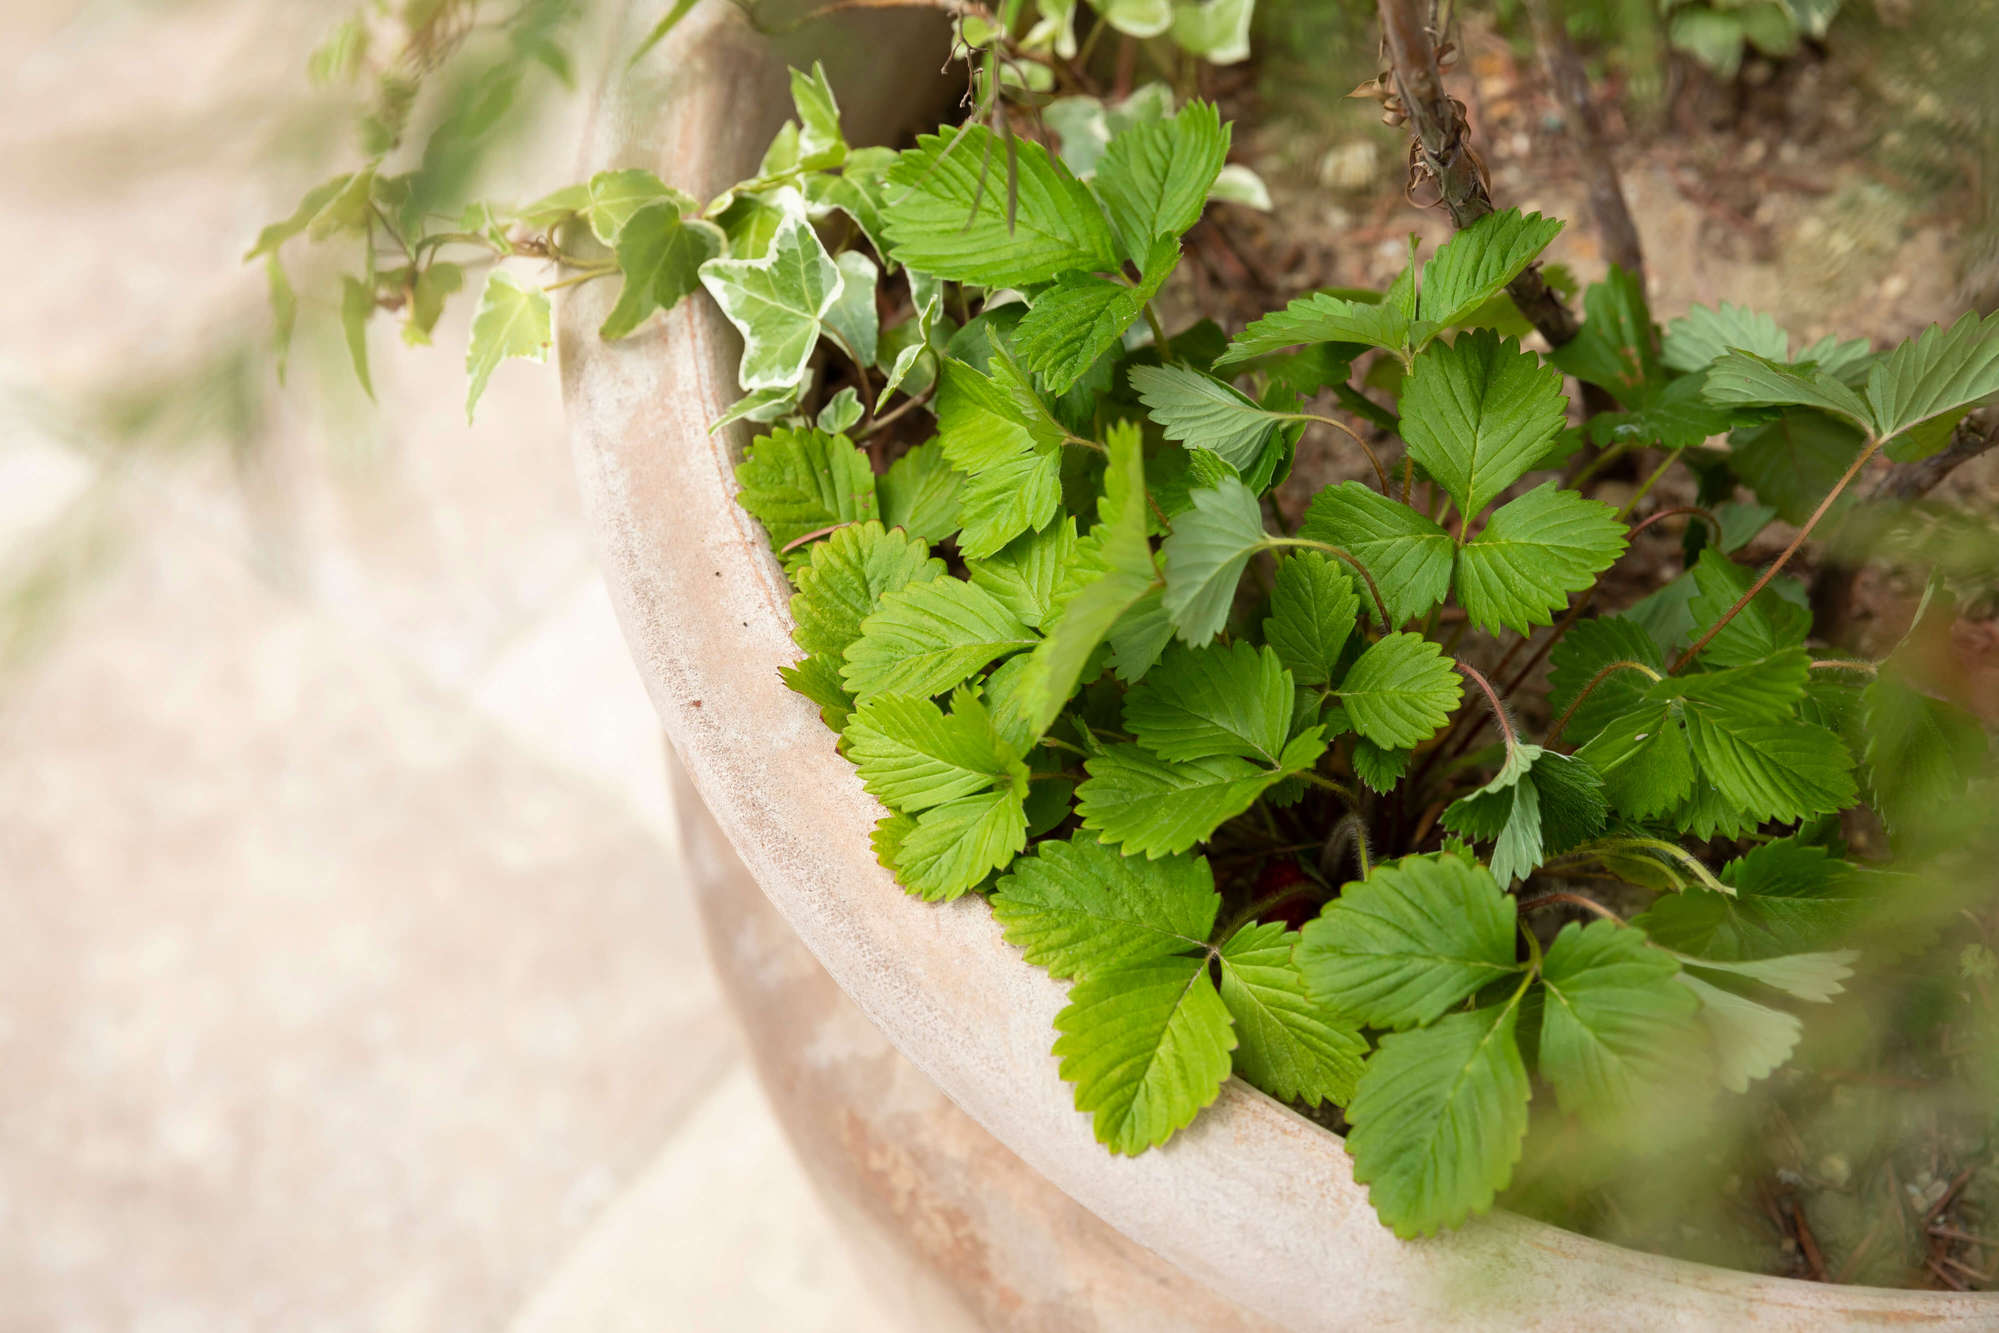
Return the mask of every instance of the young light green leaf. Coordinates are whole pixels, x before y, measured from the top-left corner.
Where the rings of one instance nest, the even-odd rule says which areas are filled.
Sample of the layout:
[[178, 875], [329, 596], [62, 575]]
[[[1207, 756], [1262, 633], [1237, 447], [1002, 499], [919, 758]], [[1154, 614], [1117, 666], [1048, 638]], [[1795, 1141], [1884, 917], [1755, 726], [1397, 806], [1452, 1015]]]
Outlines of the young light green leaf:
[[1054, 609], [1057, 593], [1075, 558], [1077, 540], [1074, 518], [1063, 517], [1040, 531], [1023, 535], [992, 556], [966, 562], [970, 581], [990, 593], [1028, 627], [1040, 628]]
[[1422, 267], [1418, 315], [1439, 329], [1449, 328], [1464, 320], [1526, 269], [1561, 231], [1563, 224], [1558, 220], [1510, 209], [1485, 215], [1451, 237]]
[[1085, 828], [1100, 832], [1105, 840], [1123, 846], [1128, 853], [1156, 857], [1187, 850], [1211, 835], [1221, 824], [1246, 810], [1265, 790], [1291, 773], [1309, 769], [1326, 747], [1323, 734], [1316, 726], [1289, 741], [1275, 770], [1233, 756], [1173, 762], [1161, 760], [1139, 745], [1115, 745], [1084, 762], [1089, 776], [1077, 789], [1077, 809]]
[[[1999, 318], [1966, 313], [1948, 328], [1933, 324], [1917, 337], [1900, 344], [1874, 365], [1868, 376], [1867, 395], [1872, 405], [1875, 437], [1887, 441], [1906, 434], [1923, 423], [1999, 394]], [[1912, 447], [1907, 439], [1887, 447], [1890, 458], [1910, 462], [1941, 449], [1948, 440], [1947, 432]]]
[[1411, 507], [1376, 492], [1356, 480], [1322, 489], [1312, 498], [1298, 535], [1339, 547], [1353, 556], [1371, 574], [1394, 623], [1402, 623], [1423, 614], [1444, 599], [1450, 585], [1454, 560], [1454, 543], [1444, 529]]
[[876, 518], [875, 480], [866, 455], [842, 435], [830, 435], [817, 430], [779, 428], [755, 440], [735, 470], [740, 505], [763, 524], [774, 550], [781, 552], [802, 539], [842, 524]]
[[1694, 994], [1700, 1002], [1699, 1019], [1709, 1035], [1716, 1076], [1723, 1087], [1735, 1093], [1747, 1092], [1750, 1082], [1766, 1077], [1787, 1060], [1802, 1036], [1803, 1025], [1795, 1015], [1759, 1004], [1683, 971], [1674, 979]]
[[1410, 747], [1428, 738], [1445, 723], [1462, 698], [1462, 687], [1451, 659], [1443, 656], [1439, 645], [1411, 632], [1398, 632], [1383, 637], [1367, 649], [1348, 671], [1337, 692], [1357, 733], [1387, 748]]
[[[659, 202], [677, 203], [677, 194], [653, 173], [642, 169], [622, 169], [597, 173], [588, 183], [583, 212], [597, 240], [608, 246], [615, 244], [624, 225], [641, 209]], [[684, 211], [676, 206], [675, 212], [678, 217]]]
[[1472, 623], [1495, 635], [1503, 628], [1525, 633], [1534, 626], [1551, 624], [1555, 612], [1567, 606], [1570, 595], [1592, 585], [1597, 575], [1614, 563], [1626, 548], [1625, 528], [1609, 505], [1560, 489], [1551, 480], [1506, 503], [1494, 512], [1482, 531], [1459, 551], [1455, 578], [1459, 599]]
[[1130, 383], [1168, 439], [1185, 442], [1189, 448], [1210, 449], [1240, 471], [1249, 469], [1259, 457], [1272, 431], [1285, 420], [1284, 415], [1262, 409], [1234, 388], [1210, 376], [1179, 366], [1135, 366], [1129, 373]]
[[1175, 45], [1212, 65], [1228, 65], [1248, 59], [1254, 0], [1174, 0], [1171, 33]]
[[989, 376], [954, 358], [945, 362], [938, 399], [939, 429], [945, 455], [968, 479], [960, 490], [961, 550], [969, 557], [989, 556], [1023, 533], [1046, 526], [1060, 502], [1061, 444], [1068, 434], [1038, 399], [1024, 372], [995, 345]]
[[1486, 869], [1449, 855], [1431, 854], [1377, 866], [1364, 881], [1349, 884], [1319, 917], [1304, 925], [1296, 958], [1314, 998], [1372, 1027], [1400, 1029], [1428, 1024], [1484, 986], [1519, 970], [1514, 951], [1515, 904]]
[[839, 301], [843, 285], [842, 271], [827, 253], [809, 223], [798, 214], [787, 214], [776, 230], [768, 253], [760, 259], [710, 259], [699, 267], [700, 280], [745, 341], [737, 379], [744, 391], [796, 387], [805, 375], [827, 315]]
[[446, 261], [433, 260], [419, 271], [411, 284], [409, 306], [402, 333], [405, 343], [412, 346], [428, 346], [437, 323], [442, 314], [446, 298], [463, 286], [464, 271], [459, 265]]
[[1162, 545], [1166, 583], [1164, 606], [1184, 641], [1197, 647], [1210, 641], [1226, 623], [1240, 578], [1251, 556], [1268, 542], [1257, 497], [1245, 484], [1231, 478], [1214, 487], [1191, 492], [1192, 509], [1176, 518], [1173, 532]]
[[959, 493], [964, 477], [950, 465], [939, 440], [932, 440], [909, 451], [896, 461], [876, 481], [881, 518], [886, 527], [902, 529], [925, 542], [935, 543], [944, 539], [959, 527]]
[[1870, 409], [1857, 393], [1821, 370], [1795, 368], [1746, 351], [1732, 350], [1714, 360], [1708, 369], [1703, 391], [1710, 401], [1730, 405], [1763, 406], [1805, 405], [1846, 419], [1866, 430], [1872, 426]]
[[1318, 293], [1291, 301], [1285, 308], [1251, 323], [1214, 364], [1218, 370], [1300, 344], [1343, 343], [1400, 350], [1407, 344], [1411, 316], [1393, 300], [1369, 303]]
[[[903, 151], [887, 175], [890, 204], [885, 224], [893, 259], [909, 267], [948, 280], [992, 286], [1022, 286], [1047, 281], [1066, 271], [1112, 271], [1120, 261], [1116, 245], [1096, 201], [1070, 171], [1033, 140], [1015, 138], [1010, 150], [982, 125], [966, 125], [953, 135], [921, 135], [915, 148]], [[1006, 171], [1009, 150], [1013, 173]]]
[[1844, 991], [1843, 982], [1852, 976], [1854, 962], [1861, 956], [1854, 950], [1839, 950], [1757, 959], [1719, 960], [1679, 955], [1681, 963], [1687, 967], [1743, 976], [1806, 1002], [1827, 1003]]
[[1248, 923], [1232, 935], [1219, 952], [1221, 998], [1233, 1018], [1239, 1041], [1234, 1060], [1236, 1072], [1272, 1097], [1317, 1106], [1325, 1099], [1341, 1104], [1351, 1101], [1368, 1047], [1348, 1018], [1311, 998], [1293, 955], [1299, 937], [1280, 922]]
[[970, 583], [952, 577], [914, 583], [885, 595], [861, 626], [859, 637], [846, 649], [843, 679], [858, 699], [885, 692], [931, 697], [954, 687], [994, 659], [1032, 645], [1039, 637], [993, 595]]
[[1434, 344], [1417, 357], [1401, 400], [1402, 428], [1412, 456], [1445, 489], [1466, 519], [1478, 516], [1493, 499], [1537, 463], [1565, 422], [1565, 402], [1559, 375], [1512, 339], [1502, 340], [1488, 330], [1476, 330], [1448, 344]]
[[895, 810], [912, 814], [996, 787], [1023, 796], [1028, 774], [1018, 755], [998, 737], [984, 708], [968, 693], [955, 700], [948, 716], [931, 699], [884, 693], [859, 703], [843, 733], [844, 748], [870, 793]]
[[1562, 1109], [1604, 1132], [1613, 1132], [1650, 1099], [1662, 1096], [1688, 1072], [1689, 1034], [1699, 1003], [1687, 987], [1675, 984], [1680, 965], [1668, 953], [1648, 947], [1644, 931], [1602, 920], [1583, 925], [1571, 922], [1562, 928], [1543, 960], [1544, 1001], [1539, 1061], [1541, 1074], [1552, 1084]]
[[905, 890], [927, 901], [949, 901], [978, 885], [988, 874], [1012, 861], [1026, 844], [1026, 819], [1021, 797], [1010, 790], [988, 792], [955, 800], [924, 811], [902, 835], [893, 855], [892, 867]]
[[1273, 650], [1238, 643], [1196, 649], [1176, 648], [1126, 696], [1123, 714], [1128, 732], [1156, 756], [1175, 761], [1234, 755], [1272, 765], [1279, 764], [1291, 722], [1294, 682]]
[[864, 620], [873, 612], [882, 597], [913, 583], [944, 577], [944, 561], [930, 557], [926, 544], [900, 531], [885, 531], [879, 522], [865, 521], [837, 530], [828, 540], [812, 545], [810, 559], [791, 574], [797, 590], [790, 603], [796, 626], [792, 637], [801, 649], [814, 656], [841, 661], [849, 645], [859, 637]]
[[1054, 1020], [1059, 1036], [1051, 1049], [1060, 1060], [1059, 1076], [1075, 1085], [1075, 1109], [1092, 1113], [1095, 1137], [1113, 1152], [1131, 1156], [1162, 1143], [1214, 1100], [1230, 1071], [1230, 1052], [1235, 1044], [1228, 1012], [1208, 977], [1206, 957], [1173, 958], [1133, 965], [1090, 977], [1071, 988], [1070, 1003]]
[[496, 268], [489, 277], [472, 320], [466, 367], [471, 378], [467, 402], [468, 422], [494, 370], [506, 357], [521, 357], [543, 363], [552, 339], [550, 302], [542, 289], [522, 286], [510, 273]]
[[1788, 361], [1790, 344], [1788, 334], [1768, 315], [1723, 301], [1716, 307], [1692, 306], [1685, 315], [1666, 324], [1660, 357], [1666, 366], [1684, 373], [1698, 372], [1732, 350], [1742, 350], [1774, 362]]
[[838, 107], [823, 66], [815, 61], [810, 75], [794, 67], [790, 72], [790, 91], [799, 122], [799, 166], [806, 170], [820, 170], [839, 166], [847, 156], [847, 146], [842, 134]]
[[1360, 1079], [1357, 1094], [1347, 1111], [1352, 1128], [1347, 1138], [1356, 1180], [1367, 1185], [1377, 1215], [1401, 1237], [1410, 1238], [1460, 1224], [1470, 1215], [1487, 1210], [1518, 1160], [1527, 1125], [1530, 1085], [1516, 1042], [1517, 1002], [1447, 1016], [1428, 1028], [1385, 1036]]
[[1331, 558], [1317, 551], [1301, 550], [1287, 557], [1278, 564], [1269, 615], [1263, 623], [1265, 639], [1301, 686], [1327, 685], [1355, 628], [1360, 600], [1349, 575]]
[[1128, 258], [1142, 264], [1156, 239], [1183, 234], [1199, 217], [1229, 149], [1230, 133], [1213, 104], [1193, 100], [1171, 117], [1132, 125], [1115, 135], [1097, 166], [1093, 187], [1105, 205]]
[[698, 287], [700, 265], [725, 253], [726, 239], [720, 229], [701, 219], [682, 220], [677, 204], [662, 199], [639, 208], [617, 233], [616, 257], [624, 282], [617, 302], [599, 329], [600, 336], [614, 340], [632, 332], [655, 311], [671, 310], [680, 299]]
[[864, 413], [858, 394], [852, 384], [843, 387], [824, 404], [814, 418], [815, 427], [823, 433], [844, 435], [860, 422]]
[[1178, 855], [1155, 860], [1126, 855], [1086, 834], [1072, 839], [1043, 841], [1032, 854], [1015, 861], [991, 897], [992, 913], [1004, 928], [1006, 941], [1022, 949], [1026, 959], [1059, 979], [1088, 977], [1126, 966], [1204, 949], [1222, 902], [1206, 859]]

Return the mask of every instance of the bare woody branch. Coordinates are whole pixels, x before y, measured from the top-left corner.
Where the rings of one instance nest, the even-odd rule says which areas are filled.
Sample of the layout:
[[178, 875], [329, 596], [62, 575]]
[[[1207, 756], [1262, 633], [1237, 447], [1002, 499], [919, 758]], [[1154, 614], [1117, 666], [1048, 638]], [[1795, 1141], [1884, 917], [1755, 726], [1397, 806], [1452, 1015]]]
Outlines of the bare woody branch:
[[1610, 262], [1635, 275], [1643, 289], [1646, 277], [1641, 242], [1623, 193], [1619, 173], [1605, 143], [1601, 124], [1585, 70], [1570, 39], [1562, 0], [1527, 0], [1527, 7], [1543, 63], [1554, 87], [1583, 169], [1590, 211]]

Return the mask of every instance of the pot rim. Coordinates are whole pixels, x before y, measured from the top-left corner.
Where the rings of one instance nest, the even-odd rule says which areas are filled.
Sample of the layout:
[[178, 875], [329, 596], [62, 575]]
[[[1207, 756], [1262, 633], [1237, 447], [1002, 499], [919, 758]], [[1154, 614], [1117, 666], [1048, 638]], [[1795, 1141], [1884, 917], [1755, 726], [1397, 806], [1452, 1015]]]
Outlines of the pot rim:
[[[708, 301], [693, 298], [616, 344], [595, 335], [616, 294], [588, 283], [563, 294], [558, 343], [568, 433], [592, 534], [632, 653], [681, 764], [762, 889], [842, 988], [905, 1055], [985, 1128], [1085, 1207], [1241, 1306], [1295, 1330], [1367, 1327], [1600, 1328], [1609, 1310], [1626, 1326], [1812, 1328], [1912, 1323], [1962, 1329], [1999, 1324], [1999, 1295], [1844, 1287], [1742, 1273], [1629, 1250], [1502, 1211], [1442, 1237], [1402, 1242], [1379, 1224], [1338, 1137], [1233, 1077], [1191, 1127], [1140, 1158], [1114, 1158], [1097, 1144], [1049, 1055], [1053, 1017], [1066, 1001], [1065, 987], [1024, 962], [976, 895], [940, 907], [908, 897], [876, 861], [867, 835], [884, 810], [864, 790], [811, 704], [782, 685], [775, 668], [794, 661], [788, 584], [757, 523], [734, 502], [733, 466], [749, 429], [707, 430], [735, 397], [735, 335]], [[783, 113], [783, 58], [722, 5], [700, 6], [637, 68], [612, 60], [585, 138], [586, 170], [640, 166], [708, 194], [753, 169]], [[670, 0], [636, 0], [622, 17], [623, 51], [664, 12]]]

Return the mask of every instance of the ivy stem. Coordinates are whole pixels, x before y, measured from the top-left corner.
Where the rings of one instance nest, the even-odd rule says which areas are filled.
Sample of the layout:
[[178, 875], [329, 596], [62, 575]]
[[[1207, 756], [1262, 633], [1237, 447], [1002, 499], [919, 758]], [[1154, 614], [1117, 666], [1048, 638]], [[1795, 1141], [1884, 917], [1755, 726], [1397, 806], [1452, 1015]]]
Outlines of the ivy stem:
[[1390, 616], [1384, 600], [1373, 577], [1362, 563], [1350, 553], [1337, 546], [1307, 538], [1291, 537], [1266, 537], [1263, 544], [1266, 548], [1293, 547], [1317, 550], [1332, 555], [1348, 564], [1359, 574], [1366, 585], [1376, 605], [1383, 632], [1388, 633], [1392, 628]]
[[1558, 904], [1567, 904], [1583, 908], [1606, 920], [1622, 925], [1625, 921], [1619, 915], [1584, 895], [1569, 892], [1555, 891], [1542, 894], [1532, 898], [1519, 901], [1517, 907], [1520, 912], [1533, 911], [1543, 907]]
[[934, 395], [936, 388], [935, 383], [920, 394], [908, 397], [894, 408], [872, 420], [857, 434], [856, 438], [864, 440], [910, 412], [928, 404]]
[[549, 292], [577, 285], [618, 271], [615, 264], [587, 269], [543, 286], [543, 292]]
[[1336, 419], [1318, 414], [1293, 412], [1272, 414], [1282, 419], [1311, 422], [1331, 426], [1349, 436], [1360, 448], [1371, 464], [1382, 492], [1386, 496], [1390, 491], [1390, 484], [1386, 470], [1374, 450], [1362, 436], [1348, 425]]
[[1607, 664], [1594, 674], [1552, 726], [1544, 742], [1545, 746], [1552, 748], [1567, 724], [1581, 705], [1608, 676], [1619, 670], [1637, 670], [1655, 682], [1663, 678], [1654, 668], [1635, 660], [1621, 659]]
[[1794, 556], [1842, 493], [1883, 444], [1882, 438], [1872, 438], [1822, 500], [1788, 545], [1724, 614], [1674, 662], [1669, 673], [1677, 675], [1760, 593]]

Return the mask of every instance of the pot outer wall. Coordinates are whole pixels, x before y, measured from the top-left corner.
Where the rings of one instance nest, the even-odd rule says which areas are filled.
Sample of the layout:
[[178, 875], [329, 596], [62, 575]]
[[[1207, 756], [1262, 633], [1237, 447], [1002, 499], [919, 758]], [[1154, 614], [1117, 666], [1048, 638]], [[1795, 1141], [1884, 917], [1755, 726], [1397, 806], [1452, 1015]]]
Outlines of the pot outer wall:
[[[586, 507], [627, 639], [675, 751], [712, 823], [687, 821], [716, 961], [743, 1017], [768, 1089], [806, 1164], [869, 1251], [928, 1274], [912, 1286], [918, 1327], [1332, 1329], [1999, 1328], [1999, 1296], [1841, 1288], [1737, 1273], [1643, 1255], [1502, 1213], [1431, 1241], [1399, 1242], [1378, 1224], [1338, 1139], [1234, 1079], [1189, 1131], [1138, 1159], [1113, 1159], [1094, 1143], [1047, 1051], [1064, 987], [1020, 961], [978, 899], [936, 907], [907, 898], [874, 860], [867, 834], [880, 814], [807, 702], [783, 688], [775, 668], [792, 660], [788, 587], [759, 527], [734, 504], [733, 465], [749, 432], [706, 429], [734, 398], [738, 342], [710, 303], [698, 297], [613, 345], [594, 334], [616, 295], [602, 282], [569, 290], [559, 310], [558, 337], [570, 436]], [[934, 121], [941, 35], [905, 14], [855, 13], [776, 42], [748, 31], [733, 7], [709, 0], [635, 68], [622, 56], [666, 9], [668, 0], [637, 0], [611, 48], [584, 153], [586, 170], [644, 166], [704, 198], [752, 171], [788, 108], [785, 65], [825, 60], [856, 140], [883, 139]], [[824, 979], [783, 946], [771, 909], [824, 967]]]

